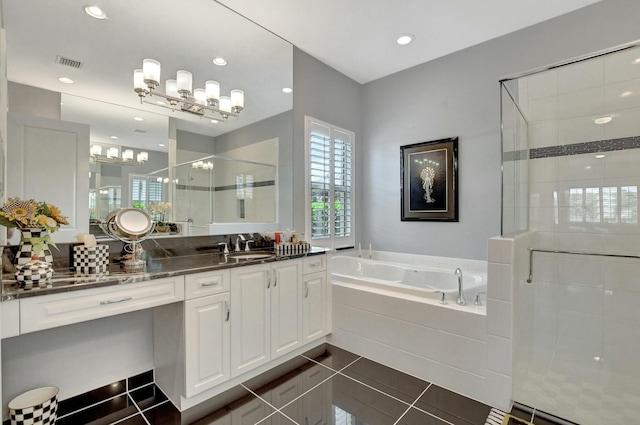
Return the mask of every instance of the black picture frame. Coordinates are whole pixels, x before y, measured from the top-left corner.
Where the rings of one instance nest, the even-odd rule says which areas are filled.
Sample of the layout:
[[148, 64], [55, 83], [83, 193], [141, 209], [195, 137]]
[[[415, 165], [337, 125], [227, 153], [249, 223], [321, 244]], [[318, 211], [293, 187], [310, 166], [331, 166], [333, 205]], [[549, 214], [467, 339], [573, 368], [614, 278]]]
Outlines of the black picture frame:
[[401, 221], [441, 221], [458, 222], [458, 196], [457, 192], [458, 182], [458, 137], [449, 138], [401, 146]]

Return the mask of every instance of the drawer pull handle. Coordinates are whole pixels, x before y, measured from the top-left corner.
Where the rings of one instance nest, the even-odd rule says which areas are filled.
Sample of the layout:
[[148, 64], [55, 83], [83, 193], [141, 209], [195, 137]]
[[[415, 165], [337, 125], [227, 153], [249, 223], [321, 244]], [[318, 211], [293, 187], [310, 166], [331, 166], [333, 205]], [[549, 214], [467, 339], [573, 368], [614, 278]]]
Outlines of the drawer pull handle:
[[230, 319], [230, 309], [228, 301], [225, 301], [226, 317], [225, 321], [227, 321], [227, 323]]
[[131, 297], [124, 297], [118, 299], [101, 301], [100, 304], [102, 305], [106, 305], [119, 303], [128, 301], [134, 299]]
[[321, 264], [321, 262], [317, 262], [313, 263], [309, 263], [309, 267], [319, 267]]
[[305, 282], [305, 290], [306, 288], [305, 298], [308, 298], [309, 292], [309, 286], [307, 282]]
[[278, 275], [276, 270], [273, 271], [274, 284], [274, 288], [276, 287], [278, 278]]
[[267, 289], [269, 289], [271, 285], [271, 276], [268, 270], [265, 270], [265, 271], [267, 278]]
[[208, 281], [210, 282], [205, 282], [201, 283], [201, 286], [204, 287], [214, 286], [219, 283], [216, 281]]

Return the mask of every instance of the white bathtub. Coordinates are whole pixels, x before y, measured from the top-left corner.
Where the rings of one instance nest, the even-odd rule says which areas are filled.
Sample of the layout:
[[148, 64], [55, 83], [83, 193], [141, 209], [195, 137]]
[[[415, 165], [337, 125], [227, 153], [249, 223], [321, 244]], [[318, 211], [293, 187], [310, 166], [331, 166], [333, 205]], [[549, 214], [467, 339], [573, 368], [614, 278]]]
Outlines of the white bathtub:
[[[458, 297], [458, 279], [454, 272], [456, 267], [435, 267], [406, 264], [375, 260], [343, 255], [334, 255], [331, 261], [332, 281], [353, 284], [431, 299], [440, 300], [442, 295], [435, 291], [443, 291], [449, 304], [455, 304]], [[476, 295], [481, 292], [486, 292], [486, 275], [473, 270], [466, 272], [464, 266], [460, 265], [463, 278], [463, 295], [469, 305], [473, 305]], [[484, 304], [486, 297], [482, 294], [481, 299]]]

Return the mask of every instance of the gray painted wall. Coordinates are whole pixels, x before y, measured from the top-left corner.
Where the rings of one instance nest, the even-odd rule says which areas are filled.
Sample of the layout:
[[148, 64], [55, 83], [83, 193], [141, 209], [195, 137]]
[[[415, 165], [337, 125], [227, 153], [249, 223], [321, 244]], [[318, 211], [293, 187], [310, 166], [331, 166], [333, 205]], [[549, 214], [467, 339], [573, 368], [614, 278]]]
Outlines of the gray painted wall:
[[[293, 77], [294, 83], [293, 114], [294, 118], [293, 131], [293, 228], [300, 232], [304, 231], [305, 225], [305, 178], [304, 129], [304, 116], [307, 115], [332, 124], [356, 132], [355, 146], [356, 158], [363, 149], [361, 133], [360, 101], [361, 85], [309, 55], [294, 47], [293, 58]], [[362, 224], [361, 216], [368, 213], [360, 208], [360, 193], [355, 193], [355, 215], [361, 219], [356, 223], [356, 241], [361, 233]], [[356, 182], [360, 181], [360, 168], [357, 163], [354, 177]]]
[[[486, 260], [487, 238], [500, 234], [501, 206], [501, 169], [499, 80], [512, 74], [548, 65], [635, 40], [640, 36], [637, 27], [640, 5], [637, 0], [605, 0], [586, 8], [409, 69], [362, 86], [362, 132], [356, 132], [361, 144], [357, 156], [357, 166], [363, 172], [359, 184], [361, 199], [359, 219], [363, 245], [372, 242], [374, 249], [432, 255]], [[459, 136], [459, 191], [460, 221], [456, 223], [422, 222], [400, 222], [400, 145]]]
[[60, 120], [61, 114], [61, 93], [12, 82], [8, 82], [7, 98], [9, 111], [12, 112]]

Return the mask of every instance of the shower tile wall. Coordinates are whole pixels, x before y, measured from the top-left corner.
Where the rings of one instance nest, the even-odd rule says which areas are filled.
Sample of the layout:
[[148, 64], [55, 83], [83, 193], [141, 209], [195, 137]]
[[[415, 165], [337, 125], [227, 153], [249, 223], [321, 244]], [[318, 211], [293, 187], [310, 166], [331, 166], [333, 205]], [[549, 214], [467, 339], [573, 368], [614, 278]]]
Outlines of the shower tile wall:
[[[640, 149], [611, 150], [619, 147], [616, 139], [640, 136], [640, 49], [635, 48], [525, 77], [519, 80], [520, 106], [529, 124], [529, 141], [531, 149], [599, 141], [603, 152], [535, 158], [529, 161], [530, 229], [537, 231], [532, 239], [532, 245], [539, 248], [634, 255], [640, 255], [640, 227], [638, 223], [638, 189], [640, 182]], [[514, 386], [514, 399], [583, 424], [632, 422], [637, 419], [632, 406], [640, 403], [640, 328], [640, 259], [621, 259], [587, 256], [536, 253], [534, 259], [534, 282], [526, 291], [534, 297], [533, 356], [525, 362], [529, 383]], [[610, 115], [613, 121], [597, 126], [593, 119]], [[522, 359], [516, 355], [515, 374], [523, 370]]]

